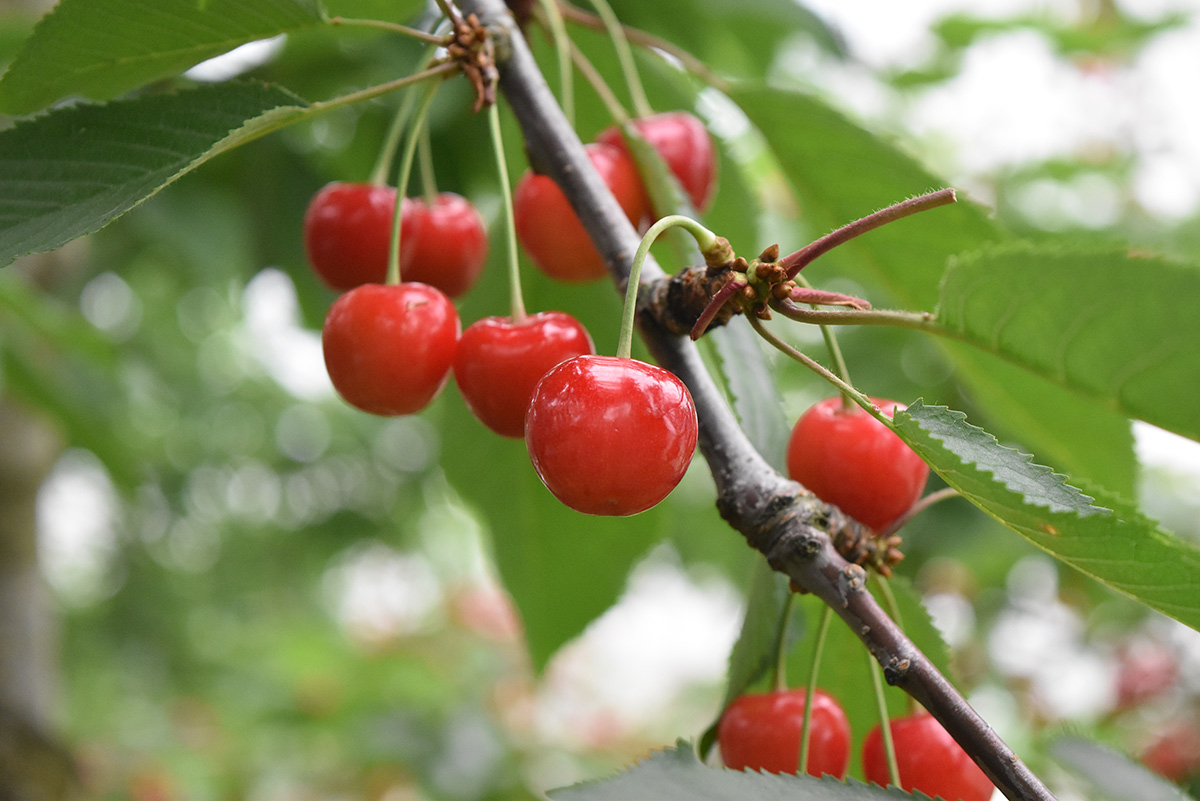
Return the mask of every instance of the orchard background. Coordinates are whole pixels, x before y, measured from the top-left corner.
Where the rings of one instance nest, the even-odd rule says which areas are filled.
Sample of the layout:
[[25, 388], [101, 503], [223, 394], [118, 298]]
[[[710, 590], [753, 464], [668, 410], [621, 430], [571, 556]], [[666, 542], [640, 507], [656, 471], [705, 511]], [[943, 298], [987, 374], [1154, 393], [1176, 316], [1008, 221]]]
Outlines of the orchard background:
[[[0, 798], [273, 799], [525, 799], [573, 782], [604, 778], [680, 738], [699, 743], [732, 683], [761, 684], [783, 584], [714, 510], [715, 485], [701, 457], [666, 502], [634, 518], [590, 518], [565, 509], [541, 487], [521, 442], [494, 437], [469, 414], [452, 385], [421, 415], [375, 419], [338, 401], [324, 374], [318, 329], [334, 297], [308, 269], [299, 232], [307, 201], [328, 181], [367, 178], [401, 100], [398, 91], [343, 105], [331, 100], [414, 73], [426, 46], [390, 31], [324, 22], [330, 16], [419, 24], [423, 3], [370, 0], [303, 0], [67, 0], [39, 27], [40, 6], [0, 3], [0, 113], [0, 261], [0, 341]], [[870, 394], [949, 407], [1067, 479], [1006, 461], [1013, 484], [982, 479], [959, 498], [935, 505], [903, 527], [905, 558], [890, 583], [904, 611], [904, 628], [1059, 798], [1183, 798], [1134, 765], [1166, 741], [1182, 753], [1173, 764], [1147, 759], [1186, 788], [1200, 768], [1200, 571], [1196, 452], [1196, 418], [1199, 174], [1194, 97], [1200, 10], [1188, 3], [809, 4], [683, 0], [666, 4], [612, 2], [619, 19], [680, 49], [664, 56], [635, 42], [636, 62], [655, 110], [689, 109], [708, 122], [720, 150], [720, 185], [703, 222], [748, 259], [776, 241], [786, 254], [841, 225], [912, 195], [954, 185], [960, 202], [891, 224], [823, 256], [803, 273], [817, 287], [869, 299], [876, 307], [935, 311], [948, 265], [980, 273], [983, 300], [953, 339], [885, 326], [837, 327], [855, 386]], [[443, 83], [428, 117], [437, 187], [470, 197], [488, 219], [492, 248], [481, 280], [457, 305], [465, 323], [509, 308], [499, 184], [486, 121], [465, 79]], [[762, 455], [779, 466], [791, 421], [832, 387], [755, 339], [741, 318], [701, 339], [700, 352]], [[576, 314], [605, 354], [615, 346], [622, 301], [610, 282], [558, 285], [522, 261], [526, 304]], [[725, 786], [689, 762], [665, 781], [662, 755], [619, 781], [572, 791], [593, 800], [686, 792], [698, 775], [716, 798], [778, 798], [783, 786], [745, 776]], [[834, 620], [820, 681], [848, 709], [857, 748], [876, 715], [865, 649]], [[590, 26], [568, 23], [569, 35], [626, 105], [630, 99], [609, 37]], [[805, 595], [790, 622], [788, 678], [802, 683], [821, 603]], [[966, 455], [930, 443], [934, 491], [1000, 454], [985, 443]], [[575, 130], [587, 142], [613, 121], [591, 87], [576, 75]], [[903, 794], [801, 778], [785, 790], [794, 798], [902, 798]], [[827, 356], [817, 327], [776, 318], [770, 329], [821, 361]], [[527, 165], [519, 128], [502, 98], [499, 112], [513, 180]], [[529, 39], [553, 89], [560, 91], [550, 38], [535, 24]], [[196, 62], [280, 32], [239, 64]], [[1062, 487], [1079, 487], [1123, 526], [1095, 529], [1093, 507]], [[669, 241], [654, 251], [668, 272], [681, 265]], [[1054, 529], [1018, 537], [1027, 517]], [[893, 715], [906, 709], [902, 692], [887, 690]], [[85, 150], [106, 137], [125, 149]], [[1011, 489], [1032, 476], [1045, 490]]]

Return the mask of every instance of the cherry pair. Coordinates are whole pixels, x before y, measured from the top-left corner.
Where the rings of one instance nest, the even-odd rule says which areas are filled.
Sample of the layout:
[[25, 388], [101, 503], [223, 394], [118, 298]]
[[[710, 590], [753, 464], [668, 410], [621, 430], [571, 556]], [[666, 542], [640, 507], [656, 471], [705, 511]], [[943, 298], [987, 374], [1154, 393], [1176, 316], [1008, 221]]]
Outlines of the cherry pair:
[[[605, 263], [563, 193], [550, 177], [528, 172], [518, 182], [513, 199], [517, 237], [535, 265], [550, 277], [567, 282], [588, 281], [606, 276]], [[711, 198], [716, 172], [715, 152], [707, 130], [697, 118], [684, 112], [668, 112], [632, 122], [633, 126], [660, 154], [697, 209], [704, 209]], [[653, 218], [653, 206], [621, 131], [615, 127], [604, 130], [595, 142], [584, 146], [590, 161], [633, 225], [640, 228]]]
[[[775, 773], [798, 772], [801, 732], [806, 705], [803, 687], [762, 694], [748, 694], [737, 698], [725, 711], [718, 726], [718, 743], [725, 766], [737, 770], [753, 769]], [[951, 801], [988, 801], [994, 786], [939, 723], [927, 713], [923, 712], [891, 721], [890, 726], [897, 759], [901, 788], [910, 792], [915, 790]], [[810, 727], [810, 746], [805, 771], [812, 776], [830, 775], [842, 780], [849, 765], [850, 729], [846, 715], [835, 699], [818, 689], [814, 693]], [[881, 727], [876, 725], [867, 736], [863, 748], [863, 769], [868, 782], [886, 786], [890, 781]]]
[[[367, 283], [383, 284], [386, 277], [397, 193], [393, 187], [369, 183], [332, 182], [320, 190], [310, 202], [304, 220], [304, 240], [308, 258], [315, 272], [330, 288], [342, 292]], [[475, 283], [485, 263], [488, 244], [484, 222], [472, 203], [455, 193], [438, 193], [432, 204], [421, 198], [403, 198], [402, 205], [400, 272], [403, 280], [429, 284], [454, 299], [462, 295]]]

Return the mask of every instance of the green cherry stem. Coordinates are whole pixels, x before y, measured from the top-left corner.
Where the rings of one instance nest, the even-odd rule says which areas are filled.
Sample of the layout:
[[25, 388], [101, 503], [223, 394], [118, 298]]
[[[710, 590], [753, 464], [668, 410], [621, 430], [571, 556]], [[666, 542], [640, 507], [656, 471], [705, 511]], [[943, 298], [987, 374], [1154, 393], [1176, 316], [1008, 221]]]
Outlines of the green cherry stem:
[[436, 202], [438, 192], [431, 145], [429, 127], [426, 120], [421, 126], [419, 133], [417, 157], [419, 161], [422, 185], [422, 194], [431, 209]]
[[806, 772], [811, 742], [811, 721], [820, 665], [824, 646], [832, 617], [832, 609], [826, 605], [822, 605], [822, 611], [815, 642], [811, 665], [807, 681], [805, 703], [799, 753], [798, 770], [802, 772]]
[[402, 281], [400, 265], [401, 239], [403, 209], [403, 201], [406, 193], [421, 127], [424, 126], [428, 110], [436, 93], [439, 84], [431, 83], [425, 90], [424, 96], [421, 100], [405, 143], [401, 159], [397, 181], [397, 192], [386, 279], [387, 285], [396, 285]]
[[[825, 325], [818, 325], [833, 365], [833, 370], [846, 384], [852, 384], [847, 364], [845, 360], [832, 327]], [[811, 284], [803, 277], [798, 274], [792, 279], [798, 284], [806, 288], [811, 288]], [[843, 407], [847, 409], [852, 402], [848, 397], [843, 394]]]
[[590, 61], [572, 42], [570, 50], [573, 61], [580, 73], [594, 89], [609, 113], [619, 124], [623, 125], [629, 121], [630, 115], [603, 77]]
[[881, 538], [886, 538], [894, 533], [919, 513], [940, 502], [961, 495], [956, 488], [946, 487], [918, 499], [904, 514], [878, 535]]
[[882, 738], [888, 763], [890, 784], [900, 787], [899, 770], [895, 752], [895, 748], [890, 726], [890, 721], [883, 684], [881, 667], [869, 651], [865, 651], [872, 680], [874, 695], [876, 700]]
[[394, 23], [378, 20], [369, 19], [347, 18], [339, 16], [328, 18], [327, 24], [336, 27], [351, 27], [372, 28], [399, 34], [422, 41], [441, 46], [446, 44], [446, 38], [429, 32]]
[[556, 0], [539, 0], [539, 6], [545, 19], [544, 21], [550, 31], [556, 54], [560, 85], [560, 105], [570, 127], [574, 127], [575, 114], [574, 101], [574, 85], [570, 42], [561, 10]]
[[769, 683], [773, 691], [780, 692], [787, 689], [787, 639], [795, 607], [795, 593], [789, 593], [783, 609], [780, 615], [775, 645], [775, 658]]
[[591, 3], [598, 13], [614, 46], [618, 60], [629, 90], [635, 112], [640, 117], [648, 117], [653, 113], [636, 67], [631, 49], [623, 28], [607, 0], [591, 0]]
[[627, 281], [622, 319], [616, 355], [621, 358], [630, 358], [632, 350], [633, 331], [636, 314], [636, 300], [643, 264], [653, 243], [662, 232], [673, 227], [681, 227], [693, 236], [702, 253], [710, 251], [719, 246], [724, 240], [691, 218], [681, 215], [670, 215], [655, 222], [643, 236], [635, 253]]
[[[390, 125], [384, 141], [370, 175], [370, 182], [379, 185], [387, 184], [394, 157], [402, 135], [411, 114], [416, 100], [416, 93], [408, 91]], [[417, 63], [427, 63], [432, 57], [437, 48], [429, 47]]]
[[515, 227], [515, 220], [512, 195], [497, 105], [493, 103], [489, 106], [488, 115], [490, 132], [497, 165], [505, 218], [506, 244], [510, 289], [510, 316], [514, 324], [520, 324], [525, 321], [527, 315], [521, 287]]

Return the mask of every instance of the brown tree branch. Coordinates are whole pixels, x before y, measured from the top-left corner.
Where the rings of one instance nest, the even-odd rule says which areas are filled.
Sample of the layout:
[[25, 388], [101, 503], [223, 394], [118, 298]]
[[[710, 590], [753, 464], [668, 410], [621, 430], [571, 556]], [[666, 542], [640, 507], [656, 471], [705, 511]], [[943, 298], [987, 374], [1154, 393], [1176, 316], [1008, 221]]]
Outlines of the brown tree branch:
[[[775, 472], [747, 439], [706, 368], [693, 342], [661, 327], [649, 303], [644, 303], [638, 326], [643, 339], [659, 364], [677, 374], [691, 390], [699, 420], [699, 447], [716, 482], [720, 515], [766, 557], [773, 568], [787, 575], [795, 587], [819, 596], [855, 632], [883, 667], [888, 682], [905, 690], [937, 718], [1009, 799], [1016, 801], [1049, 801], [1053, 796], [885, 613], [865, 589], [866, 571], [839, 556], [828, 533], [829, 510], [798, 485]], [[592, 167], [576, 134], [563, 116], [502, 0], [459, 0], [464, 12], [474, 12], [510, 44], [498, 44], [501, 89], [522, 128], [531, 160], [560, 185], [609, 266], [618, 289], [623, 289], [640, 238]], [[642, 280], [648, 284], [666, 280], [660, 266], [647, 259]]]

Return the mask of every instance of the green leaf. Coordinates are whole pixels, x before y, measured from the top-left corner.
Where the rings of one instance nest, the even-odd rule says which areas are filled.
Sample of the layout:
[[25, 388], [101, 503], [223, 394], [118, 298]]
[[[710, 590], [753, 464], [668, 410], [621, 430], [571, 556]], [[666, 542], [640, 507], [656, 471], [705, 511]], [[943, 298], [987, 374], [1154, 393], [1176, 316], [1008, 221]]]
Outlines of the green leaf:
[[845, 782], [829, 777], [819, 779], [808, 775], [783, 775], [709, 768], [702, 764], [689, 744], [680, 741], [675, 748], [658, 752], [614, 777], [551, 791], [547, 794], [555, 801], [797, 801], [876, 801], [912, 799], [912, 795], [893, 787], [887, 789], [850, 780]]
[[1183, 790], [1120, 753], [1097, 743], [1071, 736], [1057, 738], [1050, 746], [1050, 752], [1054, 759], [1090, 785], [1092, 791], [1111, 801], [1194, 801]]
[[1191, 394], [1177, 389], [1200, 387], [1200, 322], [1190, 301], [1200, 295], [1200, 270], [1196, 266], [1154, 258], [1133, 258], [1126, 253], [1054, 249], [1022, 244], [982, 251], [953, 260], [943, 283], [936, 319], [952, 333], [981, 348], [991, 350], [1055, 382], [1093, 396], [1119, 411], [1191, 438], [1200, 440], [1200, 418], [1196, 415]]
[[244, 43], [322, 23], [317, 0], [63, 0], [40, 21], [0, 83], [0, 110], [15, 115], [31, 113], [67, 96], [82, 96], [103, 101], [155, 80], [175, 74]]
[[782, 472], [784, 468], [786, 444], [790, 435], [790, 429], [775, 379], [765, 360], [760, 339], [744, 321], [737, 320], [730, 324], [710, 331], [704, 339], [711, 340], [719, 357], [719, 369], [731, 399], [734, 412], [751, 442], [771, 465]]
[[[791, 185], [811, 235], [818, 235], [910, 196], [944, 186], [944, 181], [932, 175], [904, 151], [857, 125], [815, 96], [745, 81], [730, 87], [729, 94], [761, 132]], [[1125, 417], [977, 350], [953, 343], [939, 342], [990, 423], [1001, 432], [1050, 459], [1061, 469], [1131, 496], [1136, 475], [1132, 436]], [[840, 247], [806, 268], [805, 275], [818, 286], [834, 269], [886, 291], [890, 298], [871, 298], [878, 306], [888, 302], [913, 310], [933, 309], [949, 257], [1009, 237], [972, 201], [961, 198], [956, 205], [925, 212], [880, 228]], [[786, 252], [805, 243], [784, 243]]]
[[0, 133], [0, 267], [27, 253], [51, 250], [103, 226], [218, 153], [245, 142], [302, 116], [307, 105], [302, 99], [278, 87], [253, 83], [231, 83], [107, 104], [71, 107], [29, 120]]
[[991, 434], [966, 422], [964, 414], [941, 407], [926, 406], [919, 400], [896, 414], [895, 430], [949, 484], [984, 511], [1054, 557], [1106, 585], [1197, 629], [1200, 623], [1200, 550], [1164, 531], [1120, 499], [1106, 494], [1093, 498], [1067, 483], [1063, 476], [1033, 462], [1031, 456], [1000, 445]]

